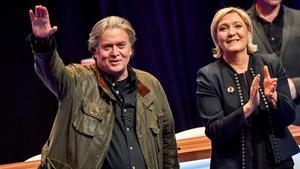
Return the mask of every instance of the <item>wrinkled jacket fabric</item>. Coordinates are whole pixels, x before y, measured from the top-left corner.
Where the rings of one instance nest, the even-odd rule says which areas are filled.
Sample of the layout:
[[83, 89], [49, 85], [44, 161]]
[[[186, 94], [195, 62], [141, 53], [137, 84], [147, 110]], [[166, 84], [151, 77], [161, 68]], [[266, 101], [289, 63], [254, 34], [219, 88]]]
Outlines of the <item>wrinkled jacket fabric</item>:
[[[57, 113], [50, 136], [42, 151], [42, 162], [40, 168], [71, 169], [100, 169], [108, 151], [110, 144], [114, 122], [114, 115], [113, 104], [116, 100], [106, 83], [101, 73], [95, 64], [88, 66], [83, 66], [78, 64], [64, 65], [56, 50], [46, 53], [38, 53], [34, 52], [35, 70], [44, 83], [56, 96], [59, 102]], [[138, 79], [138, 90], [136, 98], [136, 135], [145, 159], [147, 169], [179, 168], [173, 118], [171, 112], [166, 96], [162, 87], [158, 80], [150, 74], [134, 68]]]

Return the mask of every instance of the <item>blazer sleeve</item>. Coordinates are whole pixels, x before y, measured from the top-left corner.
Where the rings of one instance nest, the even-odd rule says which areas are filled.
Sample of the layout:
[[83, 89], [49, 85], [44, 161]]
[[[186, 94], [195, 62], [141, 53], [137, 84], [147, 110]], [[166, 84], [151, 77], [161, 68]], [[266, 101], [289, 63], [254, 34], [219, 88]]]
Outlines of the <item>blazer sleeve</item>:
[[271, 113], [273, 121], [273, 124], [278, 127], [286, 127], [292, 123], [295, 119], [295, 114], [294, 109], [295, 105], [292, 100], [289, 88], [287, 79], [288, 77], [286, 72], [281, 61], [275, 55], [274, 58], [270, 63], [272, 63], [268, 66], [272, 68], [270, 69], [273, 69], [274, 75], [278, 80], [277, 85], [277, 91], [278, 97], [277, 106], [275, 109], [271, 107]]

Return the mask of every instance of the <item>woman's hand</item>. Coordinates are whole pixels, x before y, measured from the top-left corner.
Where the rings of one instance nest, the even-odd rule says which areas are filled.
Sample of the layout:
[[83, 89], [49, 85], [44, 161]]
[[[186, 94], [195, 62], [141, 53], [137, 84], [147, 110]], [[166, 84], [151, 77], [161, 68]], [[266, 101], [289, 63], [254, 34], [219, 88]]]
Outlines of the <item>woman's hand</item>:
[[243, 108], [244, 112], [245, 118], [248, 118], [257, 107], [260, 103], [260, 96], [259, 92], [260, 84], [259, 86], [260, 80], [260, 74], [259, 74], [254, 77], [250, 90], [250, 96], [249, 101], [245, 104]]
[[268, 100], [272, 105], [275, 109], [277, 106], [277, 90], [276, 92], [277, 84], [277, 78], [271, 78], [270, 75], [269, 71], [267, 66], [265, 64], [264, 69], [264, 83], [263, 81], [264, 87], [264, 93]]
[[36, 5], [38, 6], [35, 6], [35, 12], [32, 11], [34, 10], [29, 10], [29, 15], [31, 20], [32, 30], [35, 37], [45, 39], [53, 35], [57, 30], [57, 26], [51, 27], [48, 11], [46, 7], [40, 5]]

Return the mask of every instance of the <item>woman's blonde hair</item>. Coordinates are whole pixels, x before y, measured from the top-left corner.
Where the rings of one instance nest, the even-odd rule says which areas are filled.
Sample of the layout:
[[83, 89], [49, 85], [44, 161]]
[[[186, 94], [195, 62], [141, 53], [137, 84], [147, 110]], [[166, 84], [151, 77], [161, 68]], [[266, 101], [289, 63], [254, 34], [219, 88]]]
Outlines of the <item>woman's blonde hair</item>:
[[257, 45], [255, 45], [252, 43], [253, 35], [253, 28], [251, 20], [247, 13], [243, 10], [238, 8], [232, 7], [228, 7], [221, 9], [217, 12], [213, 18], [210, 28], [211, 34], [215, 47], [214, 49], [213, 47], [213, 56], [216, 58], [221, 58], [223, 54], [223, 52], [221, 48], [219, 46], [217, 38], [217, 29], [219, 21], [226, 15], [230, 13], [237, 13], [242, 19], [248, 28], [251, 34], [251, 36], [248, 40], [247, 49], [248, 53], [252, 54], [253, 53], [257, 51]]
[[104, 18], [96, 23], [92, 29], [89, 35], [88, 44], [88, 50], [93, 53], [95, 52], [99, 42], [100, 38], [106, 29], [119, 28], [123, 29], [128, 33], [130, 45], [131, 45], [132, 52], [132, 54], [134, 50], [133, 49], [134, 42], [136, 41], [136, 34], [134, 30], [129, 21], [125, 19], [118, 16], [111, 16]]

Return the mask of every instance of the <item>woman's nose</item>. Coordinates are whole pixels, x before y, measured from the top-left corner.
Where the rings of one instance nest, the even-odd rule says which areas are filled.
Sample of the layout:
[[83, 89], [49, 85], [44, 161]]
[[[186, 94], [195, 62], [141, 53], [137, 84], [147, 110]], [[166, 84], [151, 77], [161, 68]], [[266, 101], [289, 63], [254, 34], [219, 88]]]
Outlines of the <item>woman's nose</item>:
[[233, 28], [229, 28], [228, 33], [229, 36], [234, 36], [236, 33], [234, 29]]

